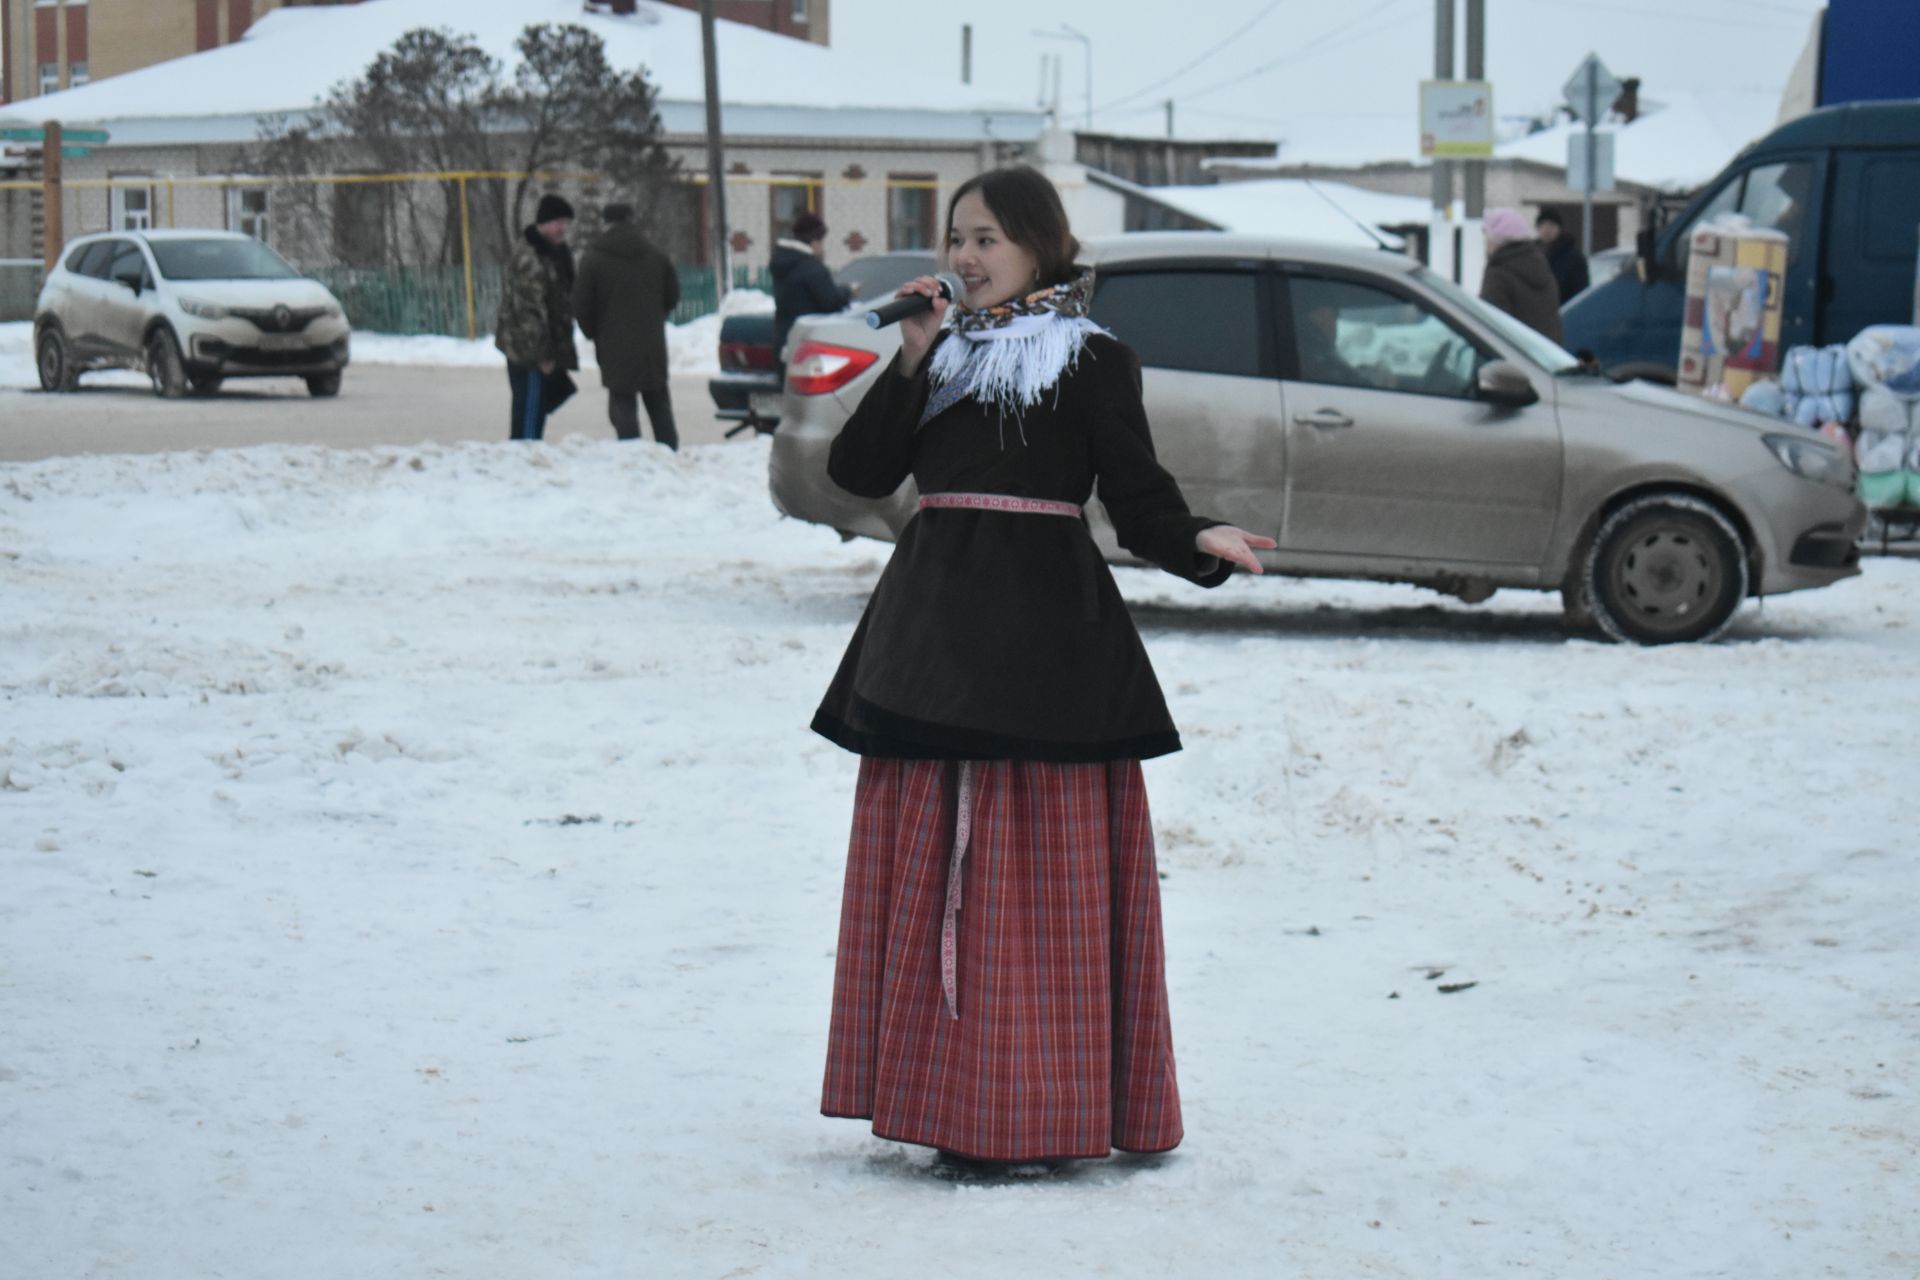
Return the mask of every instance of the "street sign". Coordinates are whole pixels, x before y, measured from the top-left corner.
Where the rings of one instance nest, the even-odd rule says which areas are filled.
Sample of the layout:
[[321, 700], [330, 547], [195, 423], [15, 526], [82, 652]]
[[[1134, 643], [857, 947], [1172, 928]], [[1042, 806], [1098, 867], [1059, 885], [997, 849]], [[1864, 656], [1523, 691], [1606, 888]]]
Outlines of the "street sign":
[[[0, 128], [0, 139], [12, 141], [26, 141], [37, 142], [44, 141], [45, 131], [43, 127], [7, 126]], [[109, 140], [109, 132], [101, 130], [77, 129], [61, 128], [63, 142], [104, 144]]]
[[[1609, 132], [1577, 131], [1568, 136], [1567, 183], [1569, 188], [1576, 191], [1609, 191], [1614, 189], [1614, 149], [1615, 135]], [[1588, 165], [1588, 149], [1590, 141], [1593, 148], [1592, 169]], [[1590, 171], [1592, 186], [1588, 186]]]
[[1591, 127], [1598, 124], [1621, 92], [1622, 84], [1607, 68], [1597, 55], [1590, 53], [1563, 88], [1563, 93], [1576, 118]]
[[1420, 114], [1421, 152], [1424, 156], [1448, 158], [1488, 158], [1493, 154], [1494, 124], [1491, 83], [1482, 81], [1423, 81], [1420, 86]]

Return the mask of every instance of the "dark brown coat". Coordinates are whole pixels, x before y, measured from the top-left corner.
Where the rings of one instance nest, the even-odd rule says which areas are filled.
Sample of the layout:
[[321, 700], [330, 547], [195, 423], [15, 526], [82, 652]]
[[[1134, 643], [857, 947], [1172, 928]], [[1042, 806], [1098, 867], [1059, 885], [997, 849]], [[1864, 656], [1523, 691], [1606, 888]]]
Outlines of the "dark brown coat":
[[1481, 298], [1556, 342], [1563, 337], [1558, 286], [1542, 246], [1536, 239], [1504, 242], [1489, 255], [1483, 276]]
[[678, 275], [672, 262], [632, 224], [615, 224], [590, 243], [583, 253], [572, 294], [573, 311], [581, 330], [594, 344], [604, 386], [613, 391], [631, 393], [667, 386], [669, 370], [665, 326], [680, 297]]

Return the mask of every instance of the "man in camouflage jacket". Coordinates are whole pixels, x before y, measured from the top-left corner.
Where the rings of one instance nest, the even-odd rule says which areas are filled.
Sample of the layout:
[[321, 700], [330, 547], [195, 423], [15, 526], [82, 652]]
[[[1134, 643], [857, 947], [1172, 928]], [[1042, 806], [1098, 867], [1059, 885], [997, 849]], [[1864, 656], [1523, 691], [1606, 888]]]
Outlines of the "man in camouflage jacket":
[[575, 272], [572, 252], [565, 241], [575, 213], [568, 202], [551, 192], [540, 199], [534, 223], [527, 227], [505, 270], [494, 345], [506, 356], [512, 395], [510, 439], [541, 440], [546, 416], [573, 388], [567, 372], [580, 368], [574, 345], [571, 297]]

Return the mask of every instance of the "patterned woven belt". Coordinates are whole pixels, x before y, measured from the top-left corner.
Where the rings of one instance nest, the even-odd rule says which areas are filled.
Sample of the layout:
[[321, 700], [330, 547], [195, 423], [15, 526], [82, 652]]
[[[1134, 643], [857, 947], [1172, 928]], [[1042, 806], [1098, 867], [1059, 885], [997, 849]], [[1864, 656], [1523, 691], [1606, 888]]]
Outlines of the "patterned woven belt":
[[1061, 501], [992, 494], [951, 492], [922, 495], [918, 501], [919, 509], [942, 508], [978, 509], [1013, 513], [1050, 515], [1077, 518], [1082, 515], [1082, 507], [1078, 504]]

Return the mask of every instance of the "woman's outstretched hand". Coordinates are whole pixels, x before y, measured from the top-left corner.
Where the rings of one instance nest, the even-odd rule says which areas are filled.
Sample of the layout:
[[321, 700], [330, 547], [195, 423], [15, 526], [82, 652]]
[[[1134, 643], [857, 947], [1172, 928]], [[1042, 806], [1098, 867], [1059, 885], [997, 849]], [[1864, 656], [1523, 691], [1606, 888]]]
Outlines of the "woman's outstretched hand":
[[938, 334], [950, 303], [941, 294], [938, 282], [933, 276], [922, 276], [909, 281], [899, 289], [895, 296], [902, 297], [918, 294], [933, 298], [932, 309], [898, 321], [901, 334], [900, 373], [909, 377], [914, 375]]
[[1274, 549], [1277, 545], [1274, 539], [1249, 533], [1236, 527], [1223, 525], [1206, 528], [1196, 535], [1195, 544], [1199, 552], [1226, 560], [1256, 574], [1264, 573], [1264, 568], [1253, 552], [1257, 549]]

